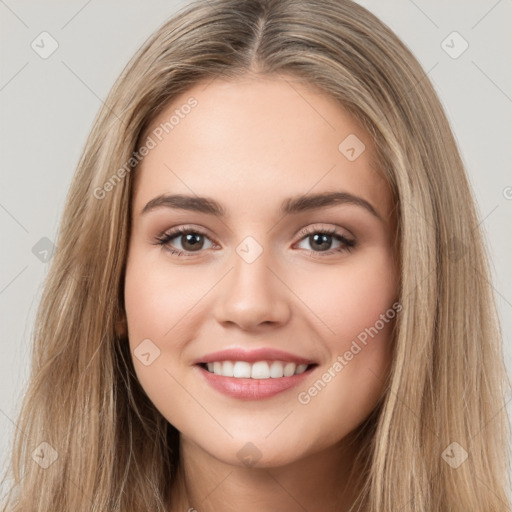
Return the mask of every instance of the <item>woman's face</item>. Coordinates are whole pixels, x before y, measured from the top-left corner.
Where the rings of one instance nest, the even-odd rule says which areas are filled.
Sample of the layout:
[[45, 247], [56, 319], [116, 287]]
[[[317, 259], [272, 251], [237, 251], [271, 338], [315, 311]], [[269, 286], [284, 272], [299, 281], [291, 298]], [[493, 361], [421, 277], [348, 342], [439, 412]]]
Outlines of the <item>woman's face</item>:
[[234, 81], [216, 80], [199, 84], [175, 99], [152, 123], [143, 140], [147, 153], [137, 170], [125, 288], [129, 341], [136, 373], [146, 393], [164, 417], [180, 431], [182, 441], [223, 462], [240, 465], [274, 466], [289, 463], [332, 447], [363, 422], [372, 411], [381, 395], [391, 356], [391, 333], [396, 312], [397, 276], [393, 247], [395, 233], [391, 192], [373, 166], [374, 146], [362, 126], [331, 98], [290, 78], [250, 78]]

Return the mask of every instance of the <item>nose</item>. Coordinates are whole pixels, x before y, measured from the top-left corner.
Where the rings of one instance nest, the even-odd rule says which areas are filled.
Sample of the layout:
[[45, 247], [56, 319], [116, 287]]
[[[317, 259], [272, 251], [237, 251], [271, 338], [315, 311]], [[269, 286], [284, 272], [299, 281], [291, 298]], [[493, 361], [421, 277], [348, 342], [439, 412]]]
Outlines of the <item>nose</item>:
[[235, 253], [233, 259], [233, 267], [220, 284], [214, 310], [217, 321], [222, 324], [235, 324], [243, 330], [253, 330], [265, 325], [282, 326], [289, 320], [291, 311], [290, 306], [290, 297], [293, 295], [269, 257], [267, 251], [263, 252], [255, 261], [249, 263]]

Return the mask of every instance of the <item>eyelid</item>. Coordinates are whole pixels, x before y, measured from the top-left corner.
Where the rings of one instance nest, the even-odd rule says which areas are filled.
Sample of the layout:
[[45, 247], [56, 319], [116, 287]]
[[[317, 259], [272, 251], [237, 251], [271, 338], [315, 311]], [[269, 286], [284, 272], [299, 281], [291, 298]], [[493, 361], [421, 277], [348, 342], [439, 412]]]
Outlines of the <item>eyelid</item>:
[[345, 238], [355, 238], [355, 236], [347, 229], [340, 226], [327, 225], [320, 223], [313, 223], [303, 228], [298, 232], [297, 236], [304, 236], [312, 233], [319, 232], [326, 232], [345, 236], [345, 231], [349, 235]]
[[166, 235], [164, 234], [175, 236], [181, 234], [190, 232], [194, 232], [205, 236], [214, 241], [214, 237], [211, 235], [209, 230], [200, 226], [192, 224], [182, 224], [166, 229], [161, 235]]
[[[175, 248], [170, 245], [171, 240], [192, 232], [205, 237], [215, 246], [221, 247], [219, 243], [210, 235], [207, 229], [190, 224], [176, 226], [168, 229], [156, 236], [157, 244], [179, 257], [192, 257], [207, 252], [206, 250], [202, 249], [198, 251], [188, 251]], [[327, 227], [320, 225], [317, 223], [306, 226], [299, 231], [296, 237], [300, 237], [293, 243], [293, 247], [298, 244], [311, 234], [320, 233], [326, 234], [338, 239], [345, 246], [345, 250], [350, 250], [358, 244], [355, 238], [351, 233], [348, 237], [340, 230], [345, 229], [338, 226], [331, 225]], [[340, 248], [323, 251], [304, 250], [312, 255], [319, 255], [317, 257], [327, 256], [337, 252], [341, 252]]]
[[[209, 233], [209, 231], [201, 227], [189, 224], [180, 225], [167, 229], [161, 233], [156, 236], [156, 240], [160, 240], [167, 238], [169, 239], [168, 242], [173, 239], [185, 234], [192, 232], [203, 236], [207, 238], [211, 241], [213, 245], [219, 246], [218, 242]], [[202, 250], [197, 252], [203, 252]]]
[[[349, 233], [349, 237], [355, 238], [351, 232], [345, 228], [331, 225], [327, 227], [318, 222], [304, 227], [299, 230], [295, 237], [300, 237], [298, 241], [302, 240], [303, 237], [316, 232], [323, 232], [331, 234], [336, 234], [344, 236], [340, 229]], [[162, 237], [168, 235], [176, 236], [189, 231], [196, 232], [207, 237], [218, 245], [220, 245], [210, 233], [209, 230], [194, 224], [185, 224], [183, 225], [178, 225], [167, 229], [157, 236]]]

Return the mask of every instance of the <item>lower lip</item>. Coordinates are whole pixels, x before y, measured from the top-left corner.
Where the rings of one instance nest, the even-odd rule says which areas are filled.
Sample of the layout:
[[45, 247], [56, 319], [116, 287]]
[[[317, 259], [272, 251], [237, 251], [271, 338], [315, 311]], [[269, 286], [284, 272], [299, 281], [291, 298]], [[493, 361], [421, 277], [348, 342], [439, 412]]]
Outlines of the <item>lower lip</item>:
[[197, 366], [200, 372], [208, 384], [216, 390], [228, 396], [244, 400], [259, 400], [271, 397], [295, 387], [306, 379], [314, 368], [314, 366], [310, 368], [301, 374], [295, 375], [288, 377], [261, 379], [239, 378], [221, 376], [210, 372], [200, 366]]

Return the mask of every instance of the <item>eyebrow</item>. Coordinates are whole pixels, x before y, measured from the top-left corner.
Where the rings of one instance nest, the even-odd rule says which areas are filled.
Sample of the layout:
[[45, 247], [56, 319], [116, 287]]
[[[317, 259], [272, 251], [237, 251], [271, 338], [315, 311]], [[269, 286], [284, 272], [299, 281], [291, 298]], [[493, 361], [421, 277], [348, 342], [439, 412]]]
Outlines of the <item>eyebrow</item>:
[[[383, 221], [382, 217], [373, 206], [373, 205], [361, 197], [345, 192], [326, 192], [321, 193], [297, 196], [286, 199], [281, 205], [279, 212], [281, 216], [296, 214], [321, 208], [329, 207], [339, 204], [350, 204], [363, 208], [379, 219]], [[180, 194], [176, 195], [170, 195], [162, 194], [149, 201], [139, 215], [145, 214], [157, 208], [164, 207], [198, 212], [211, 215], [222, 218], [227, 218], [227, 212], [221, 204], [212, 198], [205, 197], [184, 195]]]

